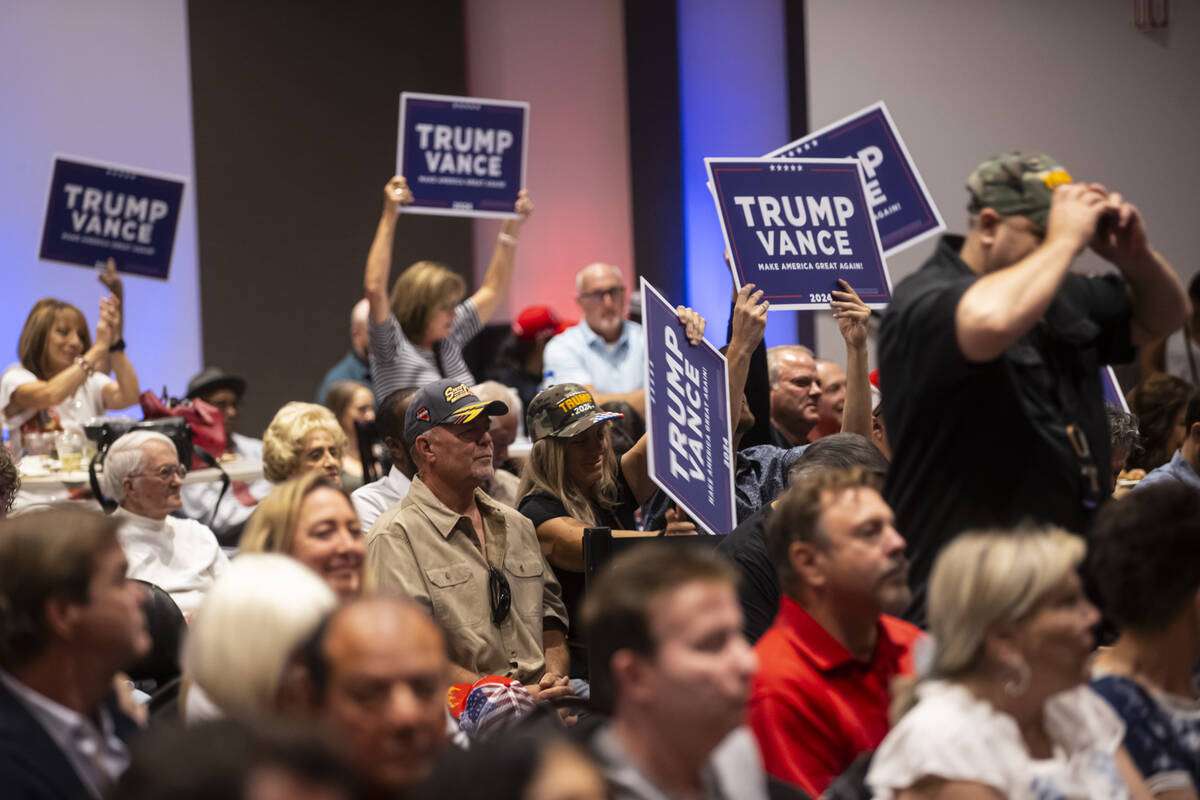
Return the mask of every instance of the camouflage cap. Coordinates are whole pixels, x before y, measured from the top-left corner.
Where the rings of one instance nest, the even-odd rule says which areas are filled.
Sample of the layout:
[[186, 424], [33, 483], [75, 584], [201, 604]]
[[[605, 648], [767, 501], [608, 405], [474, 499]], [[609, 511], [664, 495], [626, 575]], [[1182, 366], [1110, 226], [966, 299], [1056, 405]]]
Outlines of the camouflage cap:
[[471, 392], [464, 383], [452, 379], [437, 381], [424, 385], [414, 394], [407, 411], [404, 426], [404, 437], [408, 446], [412, 446], [417, 437], [439, 425], [448, 424], [467, 424], [482, 414], [488, 416], [501, 416], [508, 413], [508, 406], [500, 401], [483, 402]]
[[568, 438], [584, 431], [600, 422], [611, 419], [622, 418], [623, 414], [599, 410], [592, 395], [584, 386], [574, 383], [563, 383], [551, 387], [539, 393], [530, 404], [527, 412], [526, 427], [531, 440], [535, 442], [546, 437]]
[[969, 213], [977, 213], [987, 206], [1002, 216], [1025, 216], [1045, 228], [1047, 224], [1052, 195], [1056, 186], [1072, 182], [1071, 176], [1050, 156], [1043, 154], [1029, 154], [1016, 151], [994, 157], [980, 164], [968, 178], [967, 187], [970, 194]]

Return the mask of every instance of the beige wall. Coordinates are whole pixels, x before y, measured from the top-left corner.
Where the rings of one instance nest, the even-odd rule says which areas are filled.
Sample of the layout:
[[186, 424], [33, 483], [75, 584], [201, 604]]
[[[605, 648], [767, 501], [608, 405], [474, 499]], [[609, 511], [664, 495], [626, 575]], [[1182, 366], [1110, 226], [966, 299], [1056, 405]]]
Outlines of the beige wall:
[[[1077, 179], [1101, 181], [1142, 208], [1152, 240], [1186, 280], [1197, 271], [1200, 248], [1197, 136], [1200, 126], [1200, 3], [1172, 2], [1170, 27], [1165, 33], [1141, 34], [1132, 25], [1132, 0], [1006, 0], [1003, 4], [978, 0], [811, 0], [806, 4], [811, 124], [818, 128], [878, 99], [885, 99], [951, 231], [965, 229], [965, 177], [989, 154], [1013, 148], [1044, 150], [1059, 159]], [[894, 283], [916, 269], [934, 245], [927, 241], [889, 260]], [[845, 353], [833, 322], [823, 313], [817, 323], [818, 352], [840, 361]], [[1086, 259], [1082, 268], [1101, 269], [1098, 259]]]

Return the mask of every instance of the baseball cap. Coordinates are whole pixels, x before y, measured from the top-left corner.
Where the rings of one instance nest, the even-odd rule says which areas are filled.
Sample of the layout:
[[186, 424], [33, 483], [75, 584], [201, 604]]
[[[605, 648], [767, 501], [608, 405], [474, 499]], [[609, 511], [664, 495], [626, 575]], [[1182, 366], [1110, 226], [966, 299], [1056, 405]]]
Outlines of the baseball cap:
[[467, 424], [481, 415], [492, 416], [501, 416], [508, 413], [508, 406], [501, 401], [482, 402], [463, 382], [450, 379], [445, 379], [424, 385], [414, 394], [405, 417], [404, 436], [407, 444], [411, 447], [417, 437], [439, 425], [448, 424]]
[[1016, 151], [985, 160], [968, 176], [967, 187], [971, 197], [968, 206], [969, 213], [977, 213], [988, 206], [1002, 216], [1025, 216], [1044, 228], [1047, 224], [1052, 195], [1056, 186], [1072, 182], [1072, 178], [1058, 162], [1046, 154], [1029, 154]]
[[224, 388], [231, 389], [239, 398], [244, 394], [246, 387], [246, 381], [241, 377], [226, 372], [219, 367], [207, 367], [191, 379], [187, 385], [186, 399], [190, 400], [202, 395]]
[[569, 438], [588, 429], [599, 422], [623, 417], [623, 414], [599, 410], [591, 393], [582, 385], [575, 383], [563, 383], [551, 387], [539, 393], [530, 404], [527, 413], [527, 427], [531, 440], [535, 442], [546, 437]]
[[555, 313], [550, 307], [543, 305], [535, 305], [527, 307], [521, 311], [512, 326], [513, 333], [519, 340], [529, 342], [547, 334], [551, 336], [561, 333], [567, 326]]

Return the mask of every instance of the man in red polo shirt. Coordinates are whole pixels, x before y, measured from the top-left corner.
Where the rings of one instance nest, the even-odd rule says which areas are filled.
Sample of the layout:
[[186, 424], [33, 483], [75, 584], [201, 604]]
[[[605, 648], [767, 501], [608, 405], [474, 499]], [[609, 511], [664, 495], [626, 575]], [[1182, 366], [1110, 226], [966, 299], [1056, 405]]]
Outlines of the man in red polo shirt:
[[761, 667], [754, 680], [749, 719], [770, 775], [795, 784], [815, 798], [861, 754], [877, 747], [888, 731], [889, 683], [898, 674], [912, 674], [912, 644], [924, 635], [920, 629], [886, 614], [901, 614], [909, 601], [904, 540], [893, 526], [893, 512], [883, 500], [872, 475], [857, 469], [825, 471], [800, 479], [782, 496], [766, 529], [767, 549], [779, 573], [783, 595], [777, 620], [755, 646]]

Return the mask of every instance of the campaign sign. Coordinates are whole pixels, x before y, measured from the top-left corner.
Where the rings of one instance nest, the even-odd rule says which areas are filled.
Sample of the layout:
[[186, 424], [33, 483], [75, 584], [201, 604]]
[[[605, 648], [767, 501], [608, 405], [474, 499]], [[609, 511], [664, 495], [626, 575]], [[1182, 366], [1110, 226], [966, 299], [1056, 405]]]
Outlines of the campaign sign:
[[891, 296], [891, 284], [865, 188], [860, 162], [852, 159], [830, 159], [706, 158], [706, 165], [737, 287], [753, 282], [775, 309], [827, 309], [838, 278], [846, 280], [870, 308], [884, 308]]
[[736, 526], [732, 443], [726, 358], [707, 341], [691, 346], [674, 308], [643, 277], [641, 281], [643, 321], [646, 341], [645, 384], [647, 398], [646, 421], [650, 478], [701, 527], [710, 534], [724, 535]]
[[185, 181], [182, 177], [157, 174], [122, 166], [55, 156], [39, 255], [40, 259], [92, 267], [114, 257], [118, 271], [163, 279], [168, 277]]
[[404, 92], [401, 94], [397, 162], [397, 172], [405, 177], [415, 202], [400, 208], [405, 213], [479, 217], [516, 217], [514, 209], [518, 193], [524, 184], [529, 111], [529, 103]]
[[1100, 368], [1102, 389], [1105, 404], [1126, 413], [1130, 413], [1129, 407], [1114, 370], [1111, 366], [1104, 366]]
[[862, 162], [870, 206], [878, 225], [880, 238], [886, 255], [891, 255], [943, 230], [944, 222], [911, 157], [884, 103], [880, 101], [818, 131], [767, 154], [770, 158], [854, 158]]

